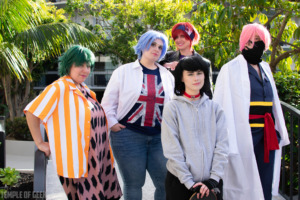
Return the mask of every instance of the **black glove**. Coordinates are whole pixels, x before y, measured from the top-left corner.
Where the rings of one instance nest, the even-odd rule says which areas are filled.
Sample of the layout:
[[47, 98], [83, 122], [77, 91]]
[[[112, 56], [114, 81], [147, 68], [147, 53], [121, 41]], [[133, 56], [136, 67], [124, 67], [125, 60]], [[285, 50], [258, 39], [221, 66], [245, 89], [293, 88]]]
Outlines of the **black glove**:
[[[201, 181], [201, 182], [207, 186], [209, 190], [213, 190], [211, 189], [216, 188], [219, 183], [215, 180], [213, 179], [207, 179], [209, 180]], [[190, 191], [197, 192], [199, 192], [201, 187], [201, 185], [198, 186], [194, 188], [193, 185], [190, 189]]]
[[216, 188], [219, 183], [215, 180], [210, 178], [210, 179], [203, 181], [201, 182], [204, 184], [210, 189], [208, 190], [213, 190], [211, 189]]
[[[201, 186], [201, 185], [198, 186], [194, 188], [193, 185], [189, 190], [193, 192], [199, 193]], [[194, 183], [194, 185], [195, 185], [195, 184]]]

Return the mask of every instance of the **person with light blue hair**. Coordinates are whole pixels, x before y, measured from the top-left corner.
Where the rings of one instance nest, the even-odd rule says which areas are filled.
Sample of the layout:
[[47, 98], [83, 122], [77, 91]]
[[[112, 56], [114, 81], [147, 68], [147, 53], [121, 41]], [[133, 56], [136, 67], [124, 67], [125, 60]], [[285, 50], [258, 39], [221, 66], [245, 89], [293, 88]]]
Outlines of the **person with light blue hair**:
[[161, 54], [158, 60], [161, 60], [165, 55], [167, 50], [168, 44], [168, 40], [166, 36], [162, 33], [157, 31], [151, 30], [141, 36], [137, 45], [135, 47], [134, 45], [135, 54], [138, 55], [138, 59], [141, 59], [142, 55], [142, 51], [145, 49], [149, 50], [149, 49], [151, 45], [156, 39], [160, 39], [163, 43], [162, 50]]
[[123, 190], [124, 196], [124, 200], [142, 200], [142, 188], [145, 182], [146, 170], [149, 173], [155, 187], [154, 200], [165, 200], [165, 193], [164, 184], [167, 171], [166, 168], [166, 159], [163, 154], [161, 140], [161, 129], [162, 113], [164, 105], [173, 98], [174, 86], [174, 76], [165, 68], [156, 62], [165, 56], [168, 45], [167, 38], [163, 33], [153, 30], [149, 30], [141, 36], [137, 44], [134, 49], [138, 59], [134, 62], [123, 65], [117, 68], [113, 73], [107, 86], [101, 103], [105, 111], [110, 131], [111, 144], [115, 158], [118, 164], [124, 185]]

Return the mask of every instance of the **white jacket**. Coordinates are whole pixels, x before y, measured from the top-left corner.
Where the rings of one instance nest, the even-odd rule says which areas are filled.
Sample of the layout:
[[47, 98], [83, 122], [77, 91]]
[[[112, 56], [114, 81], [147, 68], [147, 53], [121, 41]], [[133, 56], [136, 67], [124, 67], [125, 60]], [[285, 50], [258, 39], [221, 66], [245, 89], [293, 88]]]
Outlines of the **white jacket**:
[[[223, 66], [218, 76], [213, 97], [213, 100], [217, 102], [222, 106], [225, 113], [229, 129], [229, 148], [228, 165], [225, 171], [224, 179], [224, 200], [240, 199], [247, 200], [263, 200], [264, 198], [253, 148], [251, 129], [249, 125], [250, 90], [250, 83], [247, 63], [243, 56], [241, 54]], [[269, 65], [265, 62], [260, 62], [262, 68], [270, 80], [274, 96], [273, 101], [273, 114], [276, 122], [275, 129], [280, 133], [281, 139], [279, 145], [280, 149], [275, 151], [275, 157], [272, 195], [278, 195], [278, 190], [280, 174], [281, 156], [281, 147], [289, 144], [289, 140], [281, 107], [275, 84]]]
[[[113, 73], [110, 79], [103, 96], [101, 104], [106, 114], [108, 122], [108, 128], [110, 128], [114, 125], [118, 123], [131, 109], [137, 101], [141, 93], [142, 86], [143, 82], [143, 74], [142, 67], [137, 59], [135, 62], [129, 63], [121, 66], [116, 69]], [[171, 100], [173, 96], [174, 90], [174, 78], [172, 74], [165, 68], [157, 63], [156, 64], [159, 68], [159, 70], [162, 82], [165, 95], [164, 100], [164, 104]]]

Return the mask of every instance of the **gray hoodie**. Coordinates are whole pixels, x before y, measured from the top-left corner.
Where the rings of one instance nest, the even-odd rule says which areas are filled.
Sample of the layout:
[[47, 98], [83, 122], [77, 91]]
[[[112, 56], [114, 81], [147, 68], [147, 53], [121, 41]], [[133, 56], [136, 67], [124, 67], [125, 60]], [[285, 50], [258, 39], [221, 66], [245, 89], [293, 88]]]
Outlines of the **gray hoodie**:
[[228, 148], [228, 130], [225, 119], [225, 115], [220, 105], [219, 105], [211, 100], [204, 94], [201, 98], [199, 104], [195, 105], [183, 96], [174, 96], [173, 99], [164, 106], [162, 125], [162, 143], [164, 155], [168, 159], [167, 164], [168, 171], [174, 175], [189, 189], [197, 182], [200, 182], [211, 178], [217, 181], [221, 179], [224, 173], [224, 168], [227, 162]]

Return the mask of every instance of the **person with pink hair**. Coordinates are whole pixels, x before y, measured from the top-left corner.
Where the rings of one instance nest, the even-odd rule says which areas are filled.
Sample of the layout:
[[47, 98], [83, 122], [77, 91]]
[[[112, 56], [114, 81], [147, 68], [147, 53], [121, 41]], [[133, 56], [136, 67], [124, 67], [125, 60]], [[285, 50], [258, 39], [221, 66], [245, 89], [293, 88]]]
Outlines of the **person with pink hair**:
[[229, 127], [229, 151], [228, 162], [223, 179], [224, 183], [223, 190], [224, 200], [238, 199], [249, 200], [272, 200], [272, 195], [278, 195], [278, 190], [280, 175], [281, 151], [282, 146], [289, 145], [289, 140], [284, 118], [272, 73], [268, 64], [262, 60], [263, 53], [268, 49], [271, 41], [271, 35], [263, 25], [256, 23], [244, 25], [241, 33], [239, 43], [241, 54], [223, 66], [217, 78], [213, 99], [223, 107]]
[[175, 24], [172, 29], [172, 37], [175, 43], [177, 50], [178, 51], [168, 51], [164, 58], [158, 63], [169, 69], [173, 72], [179, 61], [180, 60], [185, 57], [195, 55], [199, 57], [202, 65], [206, 66], [209, 70], [209, 79], [207, 79], [207, 88], [203, 88], [205, 93], [211, 100], [212, 96], [211, 84], [212, 82], [211, 62], [207, 59], [203, 57], [199, 54], [193, 49], [193, 46], [198, 44], [200, 37], [198, 32], [194, 26], [191, 23], [187, 22], [182, 22]]

